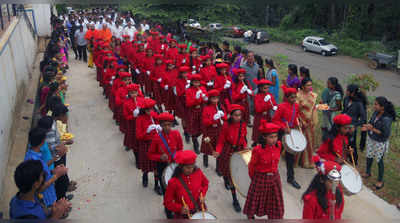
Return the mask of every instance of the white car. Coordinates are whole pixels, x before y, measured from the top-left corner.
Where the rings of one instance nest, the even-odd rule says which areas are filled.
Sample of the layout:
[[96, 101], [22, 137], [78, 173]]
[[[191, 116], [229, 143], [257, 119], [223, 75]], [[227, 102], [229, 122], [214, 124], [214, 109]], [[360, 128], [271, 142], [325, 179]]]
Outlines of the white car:
[[187, 24], [191, 27], [197, 28], [201, 28], [201, 26], [199, 22], [193, 19], [189, 19]]
[[220, 30], [222, 29], [222, 25], [219, 23], [212, 23], [208, 25], [208, 29], [211, 31]]
[[312, 36], [309, 36], [304, 39], [302, 43], [302, 48], [305, 52], [310, 51], [314, 52], [319, 53], [324, 56], [332, 55], [336, 55], [338, 50], [338, 48], [334, 45], [327, 42], [324, 38]]

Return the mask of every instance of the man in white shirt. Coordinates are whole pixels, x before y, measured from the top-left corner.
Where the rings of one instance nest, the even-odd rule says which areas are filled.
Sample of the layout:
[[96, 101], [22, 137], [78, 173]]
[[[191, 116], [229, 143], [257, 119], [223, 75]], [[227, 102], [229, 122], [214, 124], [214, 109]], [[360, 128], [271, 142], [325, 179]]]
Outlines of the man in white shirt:
[[123, 35], [129, 35], [130, 39], [131, 42], [134, 38], [134, 36], [137, 30], [136, 29], [133, 25], [132, 27], [131, 21], [130, 23], [129, 21], [127, 27], [124, 28]]
[[142, 25], [141, 23], [141, 28], [142, 32], [145, 32], [146, 30], [150, 30], [150, 26], [148, 25], [146, 20], [143, 20]]
[[115, 23], [115, 27], [114, 25], [111, 30], [112, 31], [112, 35], [116, 37], [117, 38], [121, 39], [123, 31], [123, 26], [122, 28], [117, 20]]
[[85, 32], [82, 25], [81, 27], [80, 25], [79, 30], [76, 31], [74, 35], [75, 39], [75, 43], [77, 47], [79, 56], [79, 60], [82, 60], [82, 58], [84, 62], [87, 62], [87, 51], [86, 53], [87, 40], [85, 39], [86, 31]]

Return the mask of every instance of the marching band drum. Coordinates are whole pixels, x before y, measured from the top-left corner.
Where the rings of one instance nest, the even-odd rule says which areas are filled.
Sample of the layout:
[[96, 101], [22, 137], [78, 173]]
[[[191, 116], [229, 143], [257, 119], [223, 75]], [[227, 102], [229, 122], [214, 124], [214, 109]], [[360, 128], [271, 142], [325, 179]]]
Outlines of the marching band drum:
[[196, 220], [204, 219], [211, 220], [215, 220], [218, 218], [215, 215], [207, 211], [201, 211], [194, 213], [191, 217], [191, 219]]
[[251, 159], [252, 151], [250, 150], [242, 150], [244, 151], [237, 152], [232, 154], [230, 161], [230, 169], [231, 173], [232, 181], [236, 189], [239, 193], [239, 194], [245, 198], [247, 197], [247, 193], [251, 182], [248, 171], [248, 165]]
[[300, 153], [305, 150], [305, 149], [307, 145], [307, 141], [305, 137], [302, 133], [302, 132], [296, 129], [291, 129], [289, 134], [285, 134], [283, 138], [283, 142], [288, 153], [295, 154]]
[[172, 163], [168, 165], [164, 170], [162, 174], [162, 180], [161, 180], [164, 187], [165, 188], [167, 187], [168, 183], [169, 180], [171, 179], [175, 169], [178, 165], [179, 164], [173, 163]]
[[361, 191], [363, 184], [362, 179], [358, 171], [350, 165], [344, 164], [343, 166], [342, 164], [341, 175], [341, 182], [343, 186], [344, 192], [346, 195], [350, 196], [358, 193]]

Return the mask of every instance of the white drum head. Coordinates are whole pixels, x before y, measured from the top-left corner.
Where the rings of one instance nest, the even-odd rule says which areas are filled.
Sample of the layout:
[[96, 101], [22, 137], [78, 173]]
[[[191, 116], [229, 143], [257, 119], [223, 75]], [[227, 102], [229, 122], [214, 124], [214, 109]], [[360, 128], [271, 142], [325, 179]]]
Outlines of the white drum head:
[[175, 168], [179, 165], [175, 163], [171, 163], [171, 164], [167, 166], [164, 170], [163, 175], [163, 180], [166, 187], [168, 185], [168, 181], [172, 178], [173, 173], [175, 169]]
[[215, 217], [212, 213], [205, 211], [204, 214], [204, 218], [203, 217], [203, 212], [196, 212], [196, 213], [192, 215], [191, 219], [196, 219], [194, 220], [199, 219], [206, 219], [213, 220], [217, 219], [216, 216]]
[[291, 129], [290, 134], [288, 134], [284, 135], [285, 142], [288, 147], [295, 152], [303, 152], [307, 145], [307, 141], [305, 137], [299, 130], [295, 129]]
[[360, 192], [363, 184], [362, 179], [360, 175], [356, 170], [351, 167], [347, 165], [342, 165], [341, 174], [341, 180], [342, 184], [346, 190], [353, 194], [356, 194]]
[[247, 197], [247, 193], [251, 182], [251, 180], [248, 173], [248, 163], [250, 162], [251, 156], [251, 150], [247, 150], [245, 151], [233, 153], [231, 158], [230, 161], [230, 167], [232, 179], [235, 187], [239, 194], [246, 198]]

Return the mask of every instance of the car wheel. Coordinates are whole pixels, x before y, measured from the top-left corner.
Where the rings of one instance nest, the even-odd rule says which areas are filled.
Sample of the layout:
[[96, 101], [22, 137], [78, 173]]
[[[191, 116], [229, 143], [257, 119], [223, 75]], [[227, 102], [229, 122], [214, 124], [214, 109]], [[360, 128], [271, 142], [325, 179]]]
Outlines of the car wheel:
[[327, 56], [327, 52], [326, 51], [322, 51], [321, 54], [323, 56]]
[[307, 52], [308, 51], [306, 47], [304, 46], [302, 47], [304, 52]]

